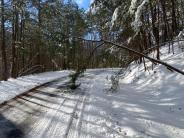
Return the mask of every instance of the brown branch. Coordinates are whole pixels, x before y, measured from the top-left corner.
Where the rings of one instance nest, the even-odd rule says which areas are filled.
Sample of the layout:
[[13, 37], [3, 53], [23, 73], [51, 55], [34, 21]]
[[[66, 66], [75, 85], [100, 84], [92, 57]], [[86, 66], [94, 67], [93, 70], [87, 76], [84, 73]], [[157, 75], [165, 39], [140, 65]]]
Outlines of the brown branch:
[[36, 70], [43, 68], [43, 65], [34, 65], [36, 66], [31, 66], [33, 67], [29, 68], [17, 76], [20, 76], [18, 77], [25, 75], [29, 73], [32, 73]]
[[144, 55], [144, 54], [129, 48], [125, 46], [119, 45], [110, 41], [104, 40], [102, 40], [106, 43], [108, 43], [117, 47], [120, 48], [127, 50], [136, 54], [137, 55], [142, 56], [140, 57], [145, 57], [145, 58], [150, 60], [151, 61], [165, 66], [170, 69], [175, 71], [183, 75], [184, 75], [184, 72], [183, 71], [176, 68], [164, 62], [150, 57], [146, 55]]
[[[98, 47], [93, 50], [94, 51], [98, 48], [102, 46], [103, 46], [104, 43], [107, 43], [122, 49], [124, 49], [128, 51], [132, 52], [137, 55], [141, 57], [145, 57], [145, 58], [150, 60], [151, 62], [160, 64], [165, 66], [169, 69], [179, 73], [183, 75], [184, 75], [184, 72], [183, 71], [176, 68], [172, 66], [171, 65], [164, 62], [150, 57], [146, 55], [144, 54], [146, 53], [141, 53], [137, 51], [122, 45], [117, 44], [113, 42], [107, 40], [103, 40], [97, 41], [92, 40], [94, 42], [105, 42], [101, 44], [103, 45], [96, 46]], [[85, 40], [85, 39], [78, 37], [73, 37], [75, 38], [83, 40]], [[89, 41], [90, 41], [90, 40], [86, 40]]]

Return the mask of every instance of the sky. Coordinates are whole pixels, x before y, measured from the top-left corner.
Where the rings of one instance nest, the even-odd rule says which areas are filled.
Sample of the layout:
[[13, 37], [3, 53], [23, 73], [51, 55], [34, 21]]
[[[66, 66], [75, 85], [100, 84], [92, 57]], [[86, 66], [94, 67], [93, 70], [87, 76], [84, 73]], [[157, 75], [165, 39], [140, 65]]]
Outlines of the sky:
[[75, 0], [75, 1], [79, 6], [80, 8], [84, 8], [86, 11], [88, 9], [90, 4], [92, 1], [93, 0]]

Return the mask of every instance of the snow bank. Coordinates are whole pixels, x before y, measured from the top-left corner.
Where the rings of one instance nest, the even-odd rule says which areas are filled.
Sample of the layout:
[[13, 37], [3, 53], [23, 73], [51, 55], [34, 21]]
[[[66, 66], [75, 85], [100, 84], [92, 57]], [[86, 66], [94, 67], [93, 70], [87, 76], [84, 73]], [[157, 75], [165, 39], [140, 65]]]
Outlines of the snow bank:
[[43, 73], [32, 75], [24, 76], [16, 79], [11, 78], [7, 80], [9, 81], [4, 81], [0, 82], [0, 104], [13, 98], [19, 95], [36, 87], [51, 81], [53, 81], [62, 77], [64, 77], [68, 75], [69, 73], [69, 71], [58, 71], [54, 72], [49, 72]]
[[[86, 101], [88, 102], [84, 107], [80, 120], [82, 120], [80, 127], [82, 131], [78, 133], [81, 135], [73, 138], [84, 137], [90, 137], [127, 138], [184, 138], [184, 118], [183, 120], [184, 112], [184, 76], [176, 72], [172, 72], [161, 65], [157, 65], [152, 71], [152, 63], [147, 60], [146, 64], [149, 71], [144, 72], [144, 65], [131, 64], [129, 69], [121, 77], [119, 87], [116, 92], [108, 92], [111, 85], [110, 76], [115, 74], [119, 70], [117, 69], [88, 70], [83, 81], [88, 84], [81, 83], [81, 88], [85, 89], [89, 96]], [[174, 45], [175, 54], [168, 54], [168, 46], [161, 49], [161, 60], [162, 60], [184, 71], [184, 54], [176, 42]], [[151, 56], [157, 57], [153, 53]], [[181, 47], [184, 44], [180, 43]]]
[[[116, 92], [110, 92], [109, 89], [111, 85], [110, 76], [115, 74], [119, 69], [103, 69], [87, 70], [87, 71], [81, 81], [81, 90], [86, 90], [86, 99], [83, 106], [80, 108], [79, 113], [76, 112], [79, 117], [79, 122], [75, 129], [73, 128], [74, 131], [78, 131], [75, 136], [72, 136], [72, 138], [86, 137], [90, 138], [95, 137], [101, 138], [105, 137], [110, 138], [184, 138], [184, 118], [183, 120], [184, 112], [184, 95], [183, 90], [184, 86], [180, 83], [183, 83], [182, 76], [178, 75], [177, 73], [173, 73], [169, 71], [162, 66], [157, 66], [153, 72], [149, 74], [145, 73], [142, 66], [138, 67], [138, 65], [131, 65], [132, 72], [126, 74], [126, 78], [122, 79]], [[175, 55], [171, 55], [173, 64], [177, 64], [175, 56], [181, 55], [179, 53]], [[158, 75], [157, 78], [153, 78], [154, 71], [157, 71]], [[137, 77], [131, 77], [136, 73]], [[167, 55], [161, 57], [167, 58]], [[162, 86], [165, 89], [161, 89]]]
[[[122, 119], [121, 123], [125, 126], [122, 128], [127, 128], [126, 132], [129, 137], [137, 136], [149, 138], [161, 137], [166, 138], [184, 138], [184, 118], [183, 120], [184, 112], [184, 76], [176, 72], [172, 72], [162, 65], [157, 65], [152, 71], [152, 63], [147, 60], [146, 64], [149, 71], [144, 72], [144, 65], [138, 65], [134, 63], [132, 64], [125, 74], [125, 75], [120, 81], [120, 89], [116, 96], [122, 98], [118, 104], [117, 101], [115, 105], [121, 104], [115, 114], [122, 114], [126, 119]], [[175, 54], [172, 53], [168, 54], [168, 46], [161, 49], [161, 60], [166, 62], [184, 71], [184, 53], [182, 53], [182, 49], [178, 45], [178, 43], [174, 43]], [[180, 43], [183, 47], [184, 44]], [[154, 54], [150, 55], [155, 57]]]
[[[152, 64], [150, 61], [146, 60], [146, 66], [148, 70], [145, 72], [144, 68], [145, 69], [143, 64], [139, 65], [132, 63], [126, 73], [123, 79], [122, 78], [122, 83], [126, 83], [127, 84], [132, 83], [139, 84], [139, 85], [143, 83], [154, 84], [154, 82], [157, 82], [158, 84], [164, 81], [165, 82], [169, 82], [169, 81], [173, 82], [177, 81], [179, 85], [184, 79], [184, 76], [176, 72], [172, 72], [162, 65], [156, 65], [152, 71]], [[184, 53], [182, 52], [182, 48], [184, 45], [183, 41], [182, 43], [181, 41], [180, 44], [176, 43], [173, 45], [174, 49], [174, 55], [173, 52], [169, 53], [168, 54], [169, 48], [169, 46], [166, 46], [161, 49], [161, 60], [179, 69], [184, 71], [184, 60], [183, 62], [184, 57]], [[155, 53], [148, 55], [151, 57], [156, 58], [156, 53]], [[172, 48], [171, 49], [172, 51]]]

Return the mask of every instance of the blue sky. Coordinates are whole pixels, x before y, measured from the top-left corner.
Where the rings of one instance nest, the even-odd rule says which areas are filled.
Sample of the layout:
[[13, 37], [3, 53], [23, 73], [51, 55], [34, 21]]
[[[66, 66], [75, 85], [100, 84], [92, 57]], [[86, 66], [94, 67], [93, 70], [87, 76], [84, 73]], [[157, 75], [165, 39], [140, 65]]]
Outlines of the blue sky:
[[89, 7], [90, 3], [92, 0], [75, 0], [75, 1], [79, 6], [80, 7], [85, 9], [86, 11]]

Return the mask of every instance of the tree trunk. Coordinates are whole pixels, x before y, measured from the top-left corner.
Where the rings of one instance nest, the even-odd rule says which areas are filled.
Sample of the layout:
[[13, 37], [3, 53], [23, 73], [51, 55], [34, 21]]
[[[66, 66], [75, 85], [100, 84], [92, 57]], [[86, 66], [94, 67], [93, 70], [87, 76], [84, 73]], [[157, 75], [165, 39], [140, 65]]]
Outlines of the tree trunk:
[[157, 52], [157, 59], [160, 59], [160, 55], [159, 44], [159, 25], [157, 26], [156, 27], [155, 23], [157, 19], [157, 15], [159, 19], [159, 13], [158, 15], [159, 9], [156, 5], [154, 8], [154, 10], [151, 2], [150, 2], [151, 16], [152, 18], [152, 28], [153, 34], [155, 38], [157, 46], [158, 46], [156, 50]]
[[2, 28], [1, 35], [1, 47], [2, 61], [2, 79], [6, 81], [8, 77], [7, 61], [6, 53], [6, 49], [5, 36], [5, 27], [4, 23], [5, 25], [4, 10], [4, 0], [1, 0], [1, 8], [2, 6], [1, 11], [2, 15], [1, 20], [1, 30]]
[[172, 30], [175, 35], [177, 32], [177, 27], [176, 14], [176, 10], [175, 12], [176, 8], [176, 4], [174, 0], [171, 0], [172, 6]]
[[15, 78], [19, 75], [17, 74], [18, 72], [18, 68], [17, 70], [18, 64], [17, 54], [18, 40], [18, 36], [19, 28], [18, 30], [19, 26], [19, 16], [16, 5], [13, 5], [13, 12], [14, 10], [13, 14], [12, 29], [12, 58], [11, 73], [11, 77]]

